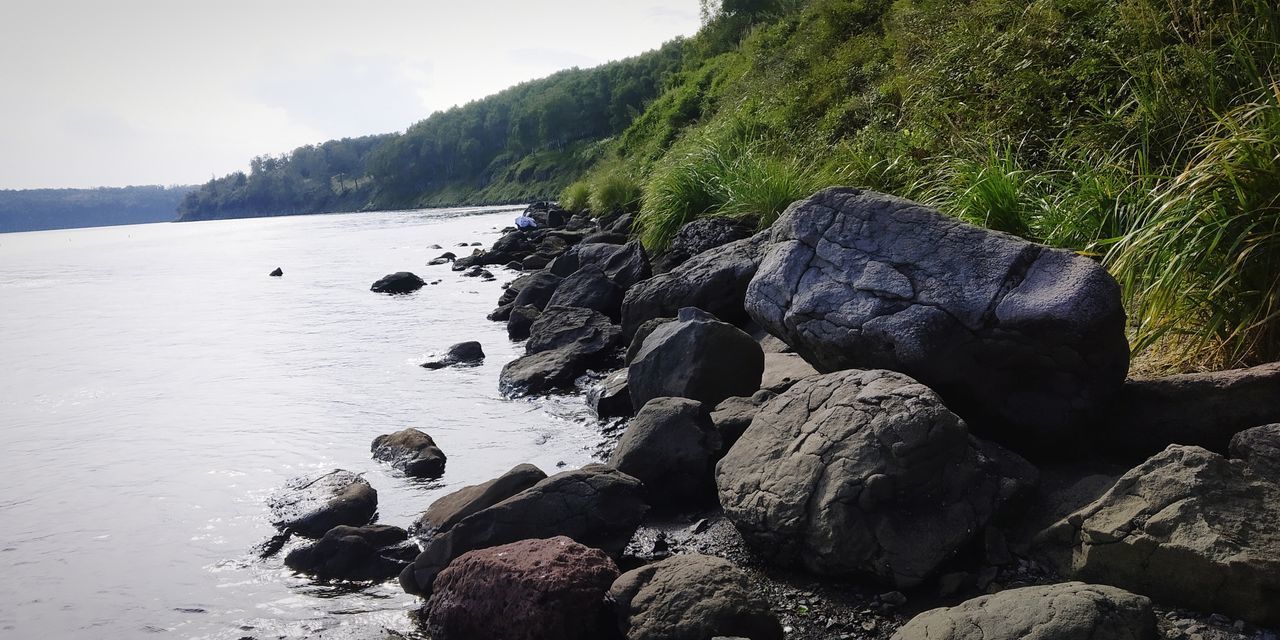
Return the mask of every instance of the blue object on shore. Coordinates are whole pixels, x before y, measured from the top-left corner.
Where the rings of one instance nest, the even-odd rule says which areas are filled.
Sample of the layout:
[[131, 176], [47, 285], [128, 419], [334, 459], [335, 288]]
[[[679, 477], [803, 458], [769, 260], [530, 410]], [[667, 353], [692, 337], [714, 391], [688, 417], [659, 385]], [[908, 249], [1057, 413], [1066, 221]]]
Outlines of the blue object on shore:
[[515, 219], [515, 224], [518, 229], [532, 229], [537, 227], [537, 223], [536, 220], [529, 216], [523, 214]]

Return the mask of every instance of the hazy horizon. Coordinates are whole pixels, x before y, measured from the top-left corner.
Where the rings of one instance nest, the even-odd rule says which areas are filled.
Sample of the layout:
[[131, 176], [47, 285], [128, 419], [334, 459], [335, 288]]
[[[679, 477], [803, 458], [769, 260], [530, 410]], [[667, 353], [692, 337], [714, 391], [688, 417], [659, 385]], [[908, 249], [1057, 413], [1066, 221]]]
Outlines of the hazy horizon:
[[502, 0], [483, 0], [462, 6], [389, 0], [356, 11], [337, 2], [285, 0], [261, 6], [238, 0], [209, 9], [154, 0], [129, 0], [107, 4], [65, 1], [6, 3], [0, 36], [0, 71], [6, 79], [6, 99], [0, 107], [0, 189], [78, 188], [196, 184], [247, 167], [252, 156], [278, 154], [331, 139], [400, 131], [434, 113], [567, 68], [592, 66], [638, 54], [698, 29], [698, 4], [692, 0], [651, 0], [620, 5], [573, 0], [533, 4]]

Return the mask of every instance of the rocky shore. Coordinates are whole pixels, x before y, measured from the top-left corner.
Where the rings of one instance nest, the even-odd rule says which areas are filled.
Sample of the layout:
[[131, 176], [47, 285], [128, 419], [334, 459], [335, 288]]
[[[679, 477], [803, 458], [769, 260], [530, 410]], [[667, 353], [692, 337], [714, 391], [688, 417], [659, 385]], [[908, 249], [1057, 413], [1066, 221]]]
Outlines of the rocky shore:
[[[264, 551], [273, 553], [289, 535], [315, 540], [289, 551], [287, 566], [325, 580], [398, 581], [423, 604], [414, 614], [424, 637], [537, 639], [888, 638], [901, 639], [1280, 639], [1280, 366], [1266, 365], [1248, 370], [1128, 380], [1129, 351], [1119, 287], [1100, 265], [1086, 257], [970, 226], [913, 202], [869, 191], [836, 188], [797, 202], [770, 228], [759, 232], [722, 218], [686, 224], [665, 254], [651, 257], [630, 234], [630, 215], [588, 216], [541, 203], [528, 208], [538, 228], [508, 231], [488, 249], [423, 257], [434, 266], [484, 278], [514, 275], [491, 314], [526, 351], [502, 369], [499, 392], [509, 396], [580, 392], [602, 420], [626, 421], [600, 463], [548, 475], [530, 464], [436, 500], [406, 528], [375, 524], [377, 492], [357, 475], [341, 471], [289, 484], [270, 505], [282, 537]], [[372, 454], [407, 475], [446, 475], [445, 455], [427, 433], [413, 429], [375, 439]], [[396, 296], [424, 286], [424, 278], [403, 271], [376, 281], [373, 291]], [[425, 367], [466, 366], [484, 357], [480, 344], [464, 343]]]

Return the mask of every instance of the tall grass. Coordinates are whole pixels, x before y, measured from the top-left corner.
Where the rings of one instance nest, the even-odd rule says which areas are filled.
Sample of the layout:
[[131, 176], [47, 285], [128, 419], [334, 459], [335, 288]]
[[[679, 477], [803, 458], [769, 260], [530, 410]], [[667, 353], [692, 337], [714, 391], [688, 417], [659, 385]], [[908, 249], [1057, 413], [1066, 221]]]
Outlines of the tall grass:
[[562, 193], [560, 197], [560, 205], [571, 212], [581, 212], [588, 209], [590, 204], [591, 188], [589, 184], [584, 180], [579, 180], [569, 185]]
[[637, 211], [642, 197], [642, 187], [640, 182], [623, 169], [613, 168], [595, 175], [590, 181], [589, 207], [595, 215], [605, 215], [614, 213]]

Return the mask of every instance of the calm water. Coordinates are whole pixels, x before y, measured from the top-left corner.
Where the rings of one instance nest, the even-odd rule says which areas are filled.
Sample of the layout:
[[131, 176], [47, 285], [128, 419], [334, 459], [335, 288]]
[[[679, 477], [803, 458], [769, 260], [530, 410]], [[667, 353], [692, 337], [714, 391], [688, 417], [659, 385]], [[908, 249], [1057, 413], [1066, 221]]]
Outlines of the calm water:
[[[0, 466], [6, 474], [0, 493], [0, 638], [258, 637], [344, 637], [370, 629], [409, 627], [406, 612], [415, 604], [394, 583], [352, 591], [313, 583], [286, 570], [279, 559], [256, 561], [250, 548], [272, 535], [263, 499], [290, 477], [341, 468], [364, 473], [380, 496], [380, 522], [406, 527], [434, 498], [463, 485], [483, 481], [527, 460], [554, 474], [558, 462], [576, 466], [590, 462], [601, 432], [576, 396], [536, 402], [502, 400], [497, 393], [497, 373], [516, 352], [501, 324], [485, 321], [508, 275], [488, 284], [427, 263], [436, 243], [462, 255], [458, 242], [492, 242], [514, 214], [490, 209], [358, 214], [134, 226], [0, 235]], [[411, 426], [431, 433], [449, 457], [445, 478], [432, 482], [404, 479], [369, 458], [369, 443], [375, 436]], [[469, 338], [481, 341], [489, 359], [478, 368], [429, 371], [416, 366], [433, 352]], [[401, 269], [441, 282], [408, 296], [381, 296], [367, 290], [377, 277]], [[278, 265], [285, 277], [266, 277]]]

